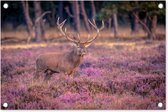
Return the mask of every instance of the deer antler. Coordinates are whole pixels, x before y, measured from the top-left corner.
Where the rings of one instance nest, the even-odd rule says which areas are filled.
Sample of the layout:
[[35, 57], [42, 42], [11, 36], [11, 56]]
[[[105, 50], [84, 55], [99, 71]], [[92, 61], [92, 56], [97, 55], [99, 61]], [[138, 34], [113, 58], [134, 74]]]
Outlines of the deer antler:
[[[104, 28], [104, 21], [102, 21], [102, 26], [99, 28], [98, 28], [94, 19], [93, 18], [93, 22], [92, 23], [89, 19], [88, 21], [96, 30], [97, 32], [95, 36], [91, 39], [86, 41], [87, 42], [83, 42], [83, 44], [88, 44], [95, 40], [98, 36], [99, 32]], [[90, 36], [91, 35], [88, 35], [88, 39]]]
[[[99, 32], [104, 28], [104, 21], [102, 21], [102, 26], [99, 28], [98, 28], [94, 19], [93, 18], [93, 22], [92, 23], [89, 19], [88, 21], [96, 30], [97, 32], [95, 36], [91, 39], [86, 41], [87, 42], [81, 42], [80, 40], [80, 36], [78, 32], [77, 34], [77, 38], [78, 40], [73, 39], [68, 36], [66, 32], [66, 27], [64, 31], [62, 30], [64, 29], [62, 29], [66, 21], [66, 19], [62, 22], [60, 24], [59, 19], [60, 19], [58, 16], [57, 22], [57, 26], [61, 33], [70, 41], [74, 42], [75, 43], [88, 44], [95, 40], [98, 36]], [[89, 34], [88, 38], [88, 40], [90, 36]]]
[[[58, 16], [57, 22], [57, 26], [61, 33], [70, 41], [75, 43], [79, 43], [80, 41], [81, 40], [77, 40], [70, 38], [66, 32], [67, 31], [65, 27], [65, 30], [63, 32], [63, 29], [62, 29], [66, 21], [66, 19], [62, 22], [60, 24], [59, 20], [60, 18]], [[79, 33], [78, 36], [79, 38]]]

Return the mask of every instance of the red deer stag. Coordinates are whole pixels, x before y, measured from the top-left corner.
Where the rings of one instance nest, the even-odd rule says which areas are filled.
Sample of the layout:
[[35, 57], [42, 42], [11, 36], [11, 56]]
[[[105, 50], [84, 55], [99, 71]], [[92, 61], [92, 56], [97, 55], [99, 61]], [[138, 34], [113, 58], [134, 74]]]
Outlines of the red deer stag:
[[50, 79], [51, 75], [54, 73], [64, 73], [69, 75], [73, 75], [73, 74], [75, 70], [81, 62], [83, 58], [83, 57], [86, 53], [86, 49], [91, 43], [92, 42], [98, 37], [99, 33], [104, 27], [104, 23], [102, 20], [102, 27], [100, 28], [97, 27], [95, 20], [94, 19], [92, 23], [89, 19], [88, 21], [96, 30], [96, 35], [91, 39], [89, 39], [85, 42], [81, 42], [79, 34], [78, 33], [77, 38], [71, 38], [67, 35], [66, 28], [65, 29], [65, 30], [62, 29], [66, 21], [65, 19], [62, 23], [59, 23], [59, 17], [57, 21], [57, 26], [59, 30], [66, 38], [67, 39], [72, 42], [76, 45], [76, 47], [72, 49], [72, 50], [68, 52], [58, 53], [48, 53], [42, 54], [37, 58], [36, 63], [36, 72], [35, 77], [39, 77], [39, 72], [42, 72], [46, 74], [45, 77], [46, 80]]

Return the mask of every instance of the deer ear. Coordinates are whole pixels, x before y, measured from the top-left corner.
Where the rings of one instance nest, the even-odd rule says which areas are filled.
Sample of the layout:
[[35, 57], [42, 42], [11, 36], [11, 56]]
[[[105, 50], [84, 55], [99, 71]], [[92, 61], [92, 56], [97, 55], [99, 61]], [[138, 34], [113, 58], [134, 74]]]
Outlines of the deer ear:
[[88, 44], [84, 44], [85, 48], [89, 47], [91, 44], [92, 43], [86, 43]]

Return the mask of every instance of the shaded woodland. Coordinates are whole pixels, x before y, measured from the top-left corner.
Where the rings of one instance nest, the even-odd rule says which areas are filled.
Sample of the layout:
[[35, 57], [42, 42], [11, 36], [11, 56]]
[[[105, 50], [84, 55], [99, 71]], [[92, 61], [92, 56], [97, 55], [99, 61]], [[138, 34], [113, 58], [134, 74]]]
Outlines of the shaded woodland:
[[[91, 28], [88, 22], [88, 19], [95, 19], [96, 21], [101, 23], [101, 20], [104, 20], [106, 25], [106, 29], [114, 33], [114, 37], [117, 38], [120, 32], [118, 27], [126, 26], [130, 29], [132, 33], [137, 33], [141, 28], [146, 33], [149, 39], [155, 39], [158, 37], [156, 31], [158, 24], [164, 26], [165, 22], [165, 1], [151, 2], [138, 2], [140, 1], [132, 2], [127, 2], [121, 1], [117, 2], [111, 1], [110, 2], [104, 1], [50, 1], [48, 2], [44, 1], [40, 2], [32, 1], [26, 2], [28, 1], [21, 1], [12, 2], [8, 1], [9, 7], [8, 9], [2, 8], [2, 31], [11, 30], [15, 30], [19, 27], [23, 26], [22, 28], [27, 30], [28, 35], [27, 37], [27, 41], [33, 40], [39, 42], [45, 39], [45, 32], [51, 28], [56, 28], [56, 21], [59, 16], [61, 20], [67, 19], [67, 23], [74, 31], [78, 33], [83, 31], [90, 32]], [[158, 6], [161, 3], [163, 6], [163, 8], [159, 9]], [[3, 1], [1, 5], [2, 5], [6, 2]]]

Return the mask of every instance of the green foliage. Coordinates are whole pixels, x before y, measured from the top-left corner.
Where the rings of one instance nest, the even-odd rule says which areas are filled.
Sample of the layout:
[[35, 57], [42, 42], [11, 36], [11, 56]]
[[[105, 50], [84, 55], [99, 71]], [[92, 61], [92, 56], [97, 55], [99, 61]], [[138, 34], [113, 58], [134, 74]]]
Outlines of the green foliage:
[[147, 12], [145, 13], [149, 16], [158, 15], [158, 16], [163, 15], [161, 16], [165, 15], [165, 7], [164, 7], [161, 9], [158, 8], [158, 4], [161, 3], [165, 4], [165, 2], [149, 1], [147, 2], [143, 1], [137, 2], [139, 1], [132, 1], [130, 2], [126, 1], [123, 1], [119, 2], [104, 2], [100, 11], [98, 15], [98, 18], [104, 19], [106, 20], [111, 17], [113, 13], [124, 14], [122, 13], [127, 13], [131, 11], [137, 11], [141, 12], [142, 11]]
[[138, 6], [138, 3], [137, 2], [133, 2], [123, 1], [124, 2], [120, 2], [119, 5], [119, 12], [121, 13], [125, 13], [130, 11], [137, 10]]
[[100, 10], [98, 18], [99, 17], [101, 19], [107, 20], [109, 18], [115, 13], [117, 13], [117, 3], [115, 2], [104, 2], [103, 4], [103, 8]]
[[139, 10], [142, 10], [146, 12], [148, 16], [159, 15], [157, 16], [165, 14], [165, 8], [160, 9], [159, 10], [158, 5], [160, 2], [156, 2], [152, 1], [153, 2], [140, 2], [139, 5]]
[[[58, 8], [58, 4], [54, 3], [56, 2], [50, 1], [48, 2], [41, 2], [42, 9], [46, 11], [52, 11], [54, 9]], [[51, 7], [46, 7], [46, 6], [50, 6]]]

